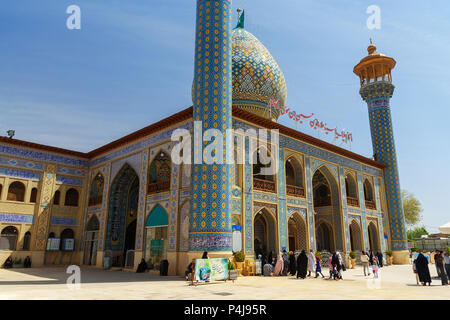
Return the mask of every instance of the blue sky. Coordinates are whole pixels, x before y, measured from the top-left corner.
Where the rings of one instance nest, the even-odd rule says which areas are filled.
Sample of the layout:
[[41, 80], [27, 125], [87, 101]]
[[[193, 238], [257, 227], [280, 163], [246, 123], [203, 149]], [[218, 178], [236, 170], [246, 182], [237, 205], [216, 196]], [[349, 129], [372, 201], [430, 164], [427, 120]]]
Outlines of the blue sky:
[[[0, 135], [12, 128], [16, 130], [16, 138], [81, 151], [89, 151], [190, 106], [193, 69], [195, 1], [177, 0], [128, 1], [102, 0], [3, 0], [0, 9]], [[313, 112], [321, 120], [352, 132], [354, 140], [350, 149], [369, 158], [372, 154], [367, 108], [359, 95], [359, 81], [352, 71], [354, 65], [364, 56], [371, 36], [379, 51], [395, 58], [398, 63], [392, 74], [396, 90], [391, 101], [394, 132], [399, 162], [401, 186], [416, 195], [423, 205], [423, 224], [431, 231], [450, 220], [448, 205], [450, 173], [449, 165], [450, 37], [450, 4], [446, 1], [373, 1], [233, 0], [233, 11], [239, 7], [246, 9], [246, 29], [262, 41], [278, 62], [285, 75], [288, 91], [287, 105], [305, 114]], [[73, 3], [81, 7], [81, 30], [67, 30], [66, 25], [66, 8]], [[381, 10], [381, 30], [369, 30], [366, 25], [368, 5], [378, 5]], [[316, 136], [316, 132], [300, 124], [298, 130]], [[281, 118], [279, 123], [296, 128], [292, 120]]]

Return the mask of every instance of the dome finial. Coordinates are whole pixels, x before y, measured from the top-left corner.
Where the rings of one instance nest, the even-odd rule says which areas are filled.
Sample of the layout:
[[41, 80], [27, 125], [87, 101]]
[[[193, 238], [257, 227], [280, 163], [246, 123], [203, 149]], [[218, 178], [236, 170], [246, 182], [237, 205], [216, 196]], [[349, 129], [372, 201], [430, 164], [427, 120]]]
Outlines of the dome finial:
[[[238, 16], [238, 23], [235, 29], [240, 28], [244, 29], [245, 12], [245, 11], [239, 8], [238, 10], [237, 8]], [[239, 13], [242, 11], [242, 14]]]
[[370, 45], [369, 45], [367, 50], [368, 50], [369, 55], [375, 53], [376, 53], [376, 47], [373, 43], [371, 36], [370, 39]]

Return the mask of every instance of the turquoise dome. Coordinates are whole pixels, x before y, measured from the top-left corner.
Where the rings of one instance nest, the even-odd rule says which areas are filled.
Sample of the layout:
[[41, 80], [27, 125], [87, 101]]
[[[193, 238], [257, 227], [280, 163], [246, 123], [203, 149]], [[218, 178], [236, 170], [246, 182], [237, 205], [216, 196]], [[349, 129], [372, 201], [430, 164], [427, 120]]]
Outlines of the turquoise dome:
[[277, 63], [265, 46], [252, 34], [244, 29], [244, 13], [242, 13], [237, 26], [233, 31], [232, 36], [232, 73], [233, 93], [232, 97], [233, 105], [248, 111], [273, 120], [277, 120], [278, 116], [278, 112], [273, 108], [269, 115], [266, 108], [272, 98], [279, 101], [280, 105], [284, 106], [286, 101], [287, 91], [284, 76]]

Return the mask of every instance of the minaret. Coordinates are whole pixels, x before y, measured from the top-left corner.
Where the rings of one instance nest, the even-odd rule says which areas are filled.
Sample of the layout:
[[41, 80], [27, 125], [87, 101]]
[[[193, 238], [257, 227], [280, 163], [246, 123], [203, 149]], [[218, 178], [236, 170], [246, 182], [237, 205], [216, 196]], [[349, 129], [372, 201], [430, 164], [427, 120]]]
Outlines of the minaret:
[[[226, 129], [232, 129], [232, 53], [231, 0], [197, 0], [195, 47], [195, 59], [193, 89], [194, 151], [194, 162], [192, 169], [191, 209], [189, 235], [189, 248], [192, 257], [198, 257], [199, 252], [208, 251], [210, 257], [219, 257], [231, 254], [232, 244], [231, 209], [232, 165], [220, 160], [225, 160], [226, 155], [225, 140]], [[221, 138], [219, 146], [223, 151], [223, 159], [217, 159], [218, 153], [213, 153], [217, 163], [208, 164], [202, 155], [215, 140]], [[214, 138], [209, 141], [203, 141], [206, 131], [218, 133], [219, 137]], [[200, 147], [195, 149], [195, 142]]]
[[395, 86], [392, 83], [391, 71], [395, 66], [396, 63], [394, 59], [377, 52], [371, 40], [368, 49], [368, 56], [364, 57], [354, 68], [353, 72], [360, 77], [361, 86], [360, 91], [361, 96], [368, 106], [371, 133], [374, 156], [374, 159], [388, 166], [383, 170], [389, 221], [391, 240], [391, 248], [393, 252], [394, 263], [399, 264], [405, 264], [409, 263], [409, 256], [405, 226], [405, 218], [403, 210], [396, 153], [390, 109], [390, 99], [393, 94]]

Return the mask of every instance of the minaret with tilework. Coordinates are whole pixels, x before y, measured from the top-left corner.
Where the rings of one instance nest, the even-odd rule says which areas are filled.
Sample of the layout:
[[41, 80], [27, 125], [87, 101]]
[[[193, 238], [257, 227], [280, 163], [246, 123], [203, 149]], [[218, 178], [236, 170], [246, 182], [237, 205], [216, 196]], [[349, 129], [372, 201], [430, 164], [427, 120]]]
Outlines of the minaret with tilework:
[[391, 71], [395, 66], [396, 63], [394, 59], [377, 52], [375, 45], [371, 43], [368, 48], [368, 55], [361, 60], [354, 68], [354, 73], [359, 76], [361, 85], [360, 92], [361, 97], [367, 103], [368, 107], [371, 135], [375, 160], [379, 161], [387, 166], [384, 170], [384, 178], [388, 211], [388, 218], [390, 229], [391, 248], [393, 252], [394, 263], [399, 264], [409, 264], [409, 256], [405, 224], [405, 217], [403, 211], [397, 159], [390, 108], [390, 99], [393, 94], [395, 86], [392, 83]]
[[[204, 251], [209, 251], [209, 257], [232, 253], [231, 206], [230, 202], [231, 196], [232, 166], [225, 161], [225, 131], [232, 128], [232, 59], [231, 0], [197, 0], [195, 47], [195, 59], [193, 89], [193, 100], [194, 140], [203, 148], [196, 148], [194, 143], [194, 163], [192, 167], [192, 192], [189, 237], [189, 249], [193, 257]], [[208, 129], [217, 129], [223, 137], [223, 159], [221, 163], [206, 164], [198, 149], [204, 149], [213, 142], [202, 141], [202, 136]]]

